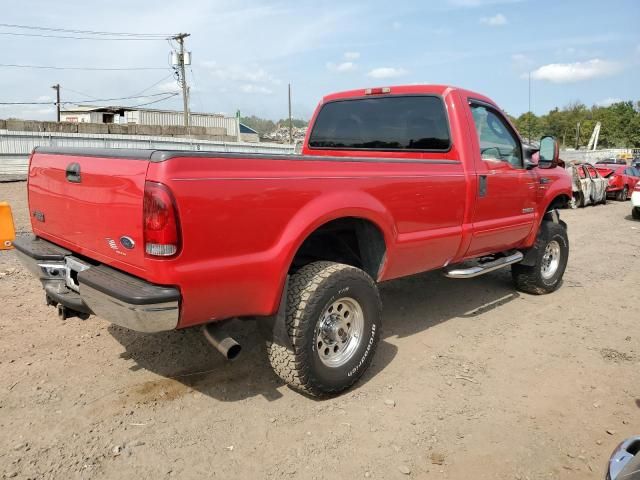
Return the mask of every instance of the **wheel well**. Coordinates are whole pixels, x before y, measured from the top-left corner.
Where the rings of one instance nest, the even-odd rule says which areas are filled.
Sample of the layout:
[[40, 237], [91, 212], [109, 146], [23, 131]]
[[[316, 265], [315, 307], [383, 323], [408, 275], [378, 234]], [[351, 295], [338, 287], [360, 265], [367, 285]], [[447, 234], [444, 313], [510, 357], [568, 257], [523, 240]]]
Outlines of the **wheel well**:
[[567, 208], [571, 199], [569, 196], [563, 194], [556, 197], [553, 200], [549, 205], [546, 210], [547, 212], [556, 209], [562, 209]]
[[289, 269], [290, 273], [294, 272], [306, 265], [313, 262], [322, 260], [348, 264], [362, 269], [366, 272], [375, 280], [378, 276], [386, 254], [386, 247], [383, 234], [377, 225], [365, 219], [353, 217], [346, 217], [331, 221], [321, 226], [309, 235], [302, 244], [296, 253]]

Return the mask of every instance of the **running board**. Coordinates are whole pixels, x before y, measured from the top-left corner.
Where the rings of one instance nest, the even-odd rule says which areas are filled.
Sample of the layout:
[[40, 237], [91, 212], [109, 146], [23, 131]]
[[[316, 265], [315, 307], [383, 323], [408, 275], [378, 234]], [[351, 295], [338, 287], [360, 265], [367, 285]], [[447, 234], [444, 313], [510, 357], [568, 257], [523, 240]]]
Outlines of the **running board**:
[[464, 268], [460, 265], [450, 267], [444, 270], [444, 275], [450, 278], [463, 279], [476, 277], [501, 268], [505, 266], [520, 262], [525, 257], [519, 250], [509, 255], [476, 265]]

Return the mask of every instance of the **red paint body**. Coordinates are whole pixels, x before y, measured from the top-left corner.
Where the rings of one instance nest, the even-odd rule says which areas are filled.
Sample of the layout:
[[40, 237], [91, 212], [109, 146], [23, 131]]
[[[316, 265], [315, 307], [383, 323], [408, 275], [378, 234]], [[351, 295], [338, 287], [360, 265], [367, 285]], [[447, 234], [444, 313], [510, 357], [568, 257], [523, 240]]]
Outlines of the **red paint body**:
[[640, 181], [640, 177], [636, 175], [631, 175], [627, 172], [631, 171], [631, 167], [624, 165], [611, 164], [609, 165], [597, 164], [595, 166], [602, 176], [606, 178], [610, 182], [607, 188], [607, 192], [617, 192], [623, 190], [626, 185], [628, 193], [629, 192], [633, 191], [636, 185]]
[[[452, 148], [446, 153], [347, 151], [309, 149], [306, 141], [302, 157], [296, 160], [282, 156], [265, 159], [249, 154], [240, 159], [215, 156], [183, 156], [160, 162], [111, 158], [72, 157], [36, 153], [32, 156], [29, 178], [30, 209], [44, 212], [45, 224], [32, 219], [33, 233], [88, 257], [157, 284], [178, 286], [182, 296], [179, 328], [236, 316], [270, 315], [276, 312], [290, 263], [305, 238], [326, 222], [343, 217], [359, 217], [373, 222], [383, 232], [387, 254], [377, 280], [382, 281], [438, 268], [480, 255], [533, 245], [543, 214], [556, 198], [572, 196], [570, 179], [563, 169], [517, 169], [505, 162], [482, 160], [468, 102], [468, 97], [494, 105], [487, 97], [467, 91], [443, 86], [391, 87], [391, 94], [434, 94], [443, 97], [449, 119]], [[127, 235], [142, 246], [142, 200], [145, 181], [161, 182], [169, 188], [176, 200], [182, 238], [181, 251], [173, 258], [154, 258], [144, 255], [142, 247], [122, 253], [111, 249], [106, 239]], [[83, 180], [81, 185], [64, 182], [65, 166], [71, 161], [81, 164]], [[364, 89], [327, 96], [322, 101], [363, 96]], [[487, 196], [478, 198], [478, 175], [487, 175]], [[423, 159], [454, 160], [450, 164], [410, 163]], [[316, 157], [327, 155], [334, 159], [325, 161]]]

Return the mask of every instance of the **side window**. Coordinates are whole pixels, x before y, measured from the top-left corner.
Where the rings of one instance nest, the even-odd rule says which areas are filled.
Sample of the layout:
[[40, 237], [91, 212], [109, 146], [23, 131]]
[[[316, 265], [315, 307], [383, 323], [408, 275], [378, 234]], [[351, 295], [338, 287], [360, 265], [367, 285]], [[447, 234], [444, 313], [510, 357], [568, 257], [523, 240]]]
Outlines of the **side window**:
[[522, 151], [519, 139], [501, 115], [492, 109], [483, 105], [471, 103], [470, 105], [479, 141], [481, 158], [486, 159], [492, 159], [507, 162], [516, 168], [523, 168]]

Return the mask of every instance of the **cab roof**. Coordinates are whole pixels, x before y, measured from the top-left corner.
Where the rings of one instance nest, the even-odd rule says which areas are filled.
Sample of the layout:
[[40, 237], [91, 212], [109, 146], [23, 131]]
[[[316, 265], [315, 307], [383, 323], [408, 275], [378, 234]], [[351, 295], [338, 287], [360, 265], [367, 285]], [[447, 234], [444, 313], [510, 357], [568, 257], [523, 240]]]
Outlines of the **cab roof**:
[[[370, 95], [374, 97], [382, 96], [416, 94], [427, 94], [445, 97], [450, 93], [454, 91], [458, 91], [467, 96], [495, 105], [493, 101], [481, 94], [457, 87], [448, 85], [426, 84], [420, 84], [418, 85], [398, 85], [370, 87], [333, 93], [323, 97], [323, 103], [336, 100], [362, 97]], [[371, 91], [378, 92], [372, 94]]]

